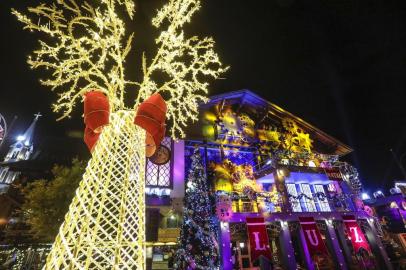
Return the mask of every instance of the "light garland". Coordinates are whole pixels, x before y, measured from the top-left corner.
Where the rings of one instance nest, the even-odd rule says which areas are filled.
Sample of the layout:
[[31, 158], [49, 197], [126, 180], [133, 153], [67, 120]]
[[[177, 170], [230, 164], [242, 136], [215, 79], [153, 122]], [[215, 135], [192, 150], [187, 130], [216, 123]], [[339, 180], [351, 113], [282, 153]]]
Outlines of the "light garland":
[[[218, 56], [214, 51], [214, 41], [210, 38], [186, 37], [182, 30], [184, 24], [191, 21], [191, 17], [200, 7], [200, 0], [170, 0], [157, 14], [152, 22], [155, 28], [164, 28], [155, 42], [158, 48], [155, 56], [150, 61], [143, 53], [142, 62], [143, 77], [140, 83], [126, 79], [124, 65], [131, 48], [133, 34], [126, 34], [124, 21], [118, 16], [119, 7], [124, 7], [128, 16], [133, 19], [135, 6], [133, 0], [99, 0], [93, 5], [86, 1], [79, 5], [76, 0], [58, 0], [49, 5], [43, 4], [27, 10], [37, 21], [15, 10], [12, 12], [24, 24], [26, 29], [43, 33], [48, 37], [39, 41], [40, 49], [34, 51], [27, 61], [31, 68], [44, 68], [51, 71], [50, 78], [41, 80], [42, 84], [50, 87], [58, 93], [58, 98], [53, 107], [54, 111], [61, 114], [60, 119], [70, 116], [77, 102], [81, 100], [83, 94], [93, 89], [98, 89], [109, 97], [111, 113], [110, 126], [104, 128], [85, 173], [47, 260], [46, 269], [145, 269], [145, 263], [145, 198], [145, 186], [144, 175], [145, 159], [144, 132], [133, 125], [134, 111], [143, 101], [155, 93], [160, 92], [166, 97], [167, 115], [172, 124], [169, 130], [172, 137], [183, 137], [188, 120], [197, 120], [198, 106], [199, 102], [207, 100], [208, 85], [207, 78], [217, 78], [228, 69], [222, 66]], [[127, 87], [136, 88], [137, 96], [133, 106], [127, 107], [124, 102]], [[153, 78], [163, 74], [168, 79], [159, 83]]]
[[35, 268], [36, 269], [43, 266], [44, 262], [45, 255], [50, 251], [51, 246], [47, 244], [41, 244], [40, 247], [34, 247], [25, 245], [11, 246], [1, 246], [0, 257], [2, 260], [3, 266], [7, 266], [4, 264], [7, 264], [8, 269], [12, 270], [29, 269]]
[[[188, 120], [197, 120], [198, 104], [207, 101], [208, 86], [207, 77], [217, 78], [229, 68], [222, 66], [218, 56], [214, 51], [214, 40], [208, 37], [202, 38], [195, 36], [186, 38], [182, 29], [185, 23], [190, 22], [193, 15], [200, 7], [200, 0], [170, 0], [158, 13], [152, 21], [156, 29], [166, 26], [155, 41], [158, 49], [154, 58], [150, 62], [143, 53], [142, 60], [143, 79], [140, 83], [126, 79], [124, 66], [127, 56], [131, 49], [133, 34], [127, 35], [125, 31], [125, 23], [117, 15], [118, 6], [124, 5], [130, 18], [134, 17], [134, 4], [132, 0], [101, 0], [96, 8], [86, 2], [80, 6], [75, 0], [58, 0], [56, 4], [49, 6], [42, 4], [33, 8], [28, 8], [29, 12], [37, 16], [39, 23], [18, 11], [12, 10], [18, 19], [25, 24], [23, 28], [47, 34], [52, 41], [39, 41], [41, 48], [35, 51], [27, 60], [31, 68], [44, 68], [52, 71], [51, 79], [41, 80], [41, 83], [59, 91], [59, 98], [53, 106], [54, 111], [62, 113], [61, 119], [70, 116], [75, 105], [84, 93], [95, 88], [107, 93], [112, 106], [112, 111], [126, 109], [124, 102], [125, 91], [128, 86], [136, 87], [138, 94], [134, 104], [135, 108], [153, 93], [160, 92], [167, 96], [168, 117], [173, 123], [170, 132], [173, 137], [183, 137]], [[153, 77], [159, 73], [167, 75], [168, 80], [158, 83]]]

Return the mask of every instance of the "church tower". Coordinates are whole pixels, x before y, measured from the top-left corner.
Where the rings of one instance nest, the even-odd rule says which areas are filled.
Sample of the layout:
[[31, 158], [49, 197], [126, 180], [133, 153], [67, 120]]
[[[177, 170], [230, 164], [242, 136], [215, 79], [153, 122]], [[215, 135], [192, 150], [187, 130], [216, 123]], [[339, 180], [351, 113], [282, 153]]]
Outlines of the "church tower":
[[11, 145], [9, 150], [2, 163], [3, 166], [0, 167], [0, 193], [6, 192], [8, 190], [8, 186], [13, 183], [15, 179], [19, 176], [20, 172], [10, 170], [8, 164], [24, 160], [29, 160], [33, 152], [33, 138], [36, 124], [40, 116], [43, 116], [39, 113], [35, 114], [35, 118], [27, 130], [21, 135], [17, 136], [15, 143]]

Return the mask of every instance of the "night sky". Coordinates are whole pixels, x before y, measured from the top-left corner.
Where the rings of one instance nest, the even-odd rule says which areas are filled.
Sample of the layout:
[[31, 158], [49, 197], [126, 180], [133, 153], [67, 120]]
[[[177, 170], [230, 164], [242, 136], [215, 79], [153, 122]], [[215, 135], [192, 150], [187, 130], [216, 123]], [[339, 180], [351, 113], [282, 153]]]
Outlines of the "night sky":
[[[396, 165], [389, 149], [393, 149], [399, 156], [406, 152], [406, 1], [334, 0], [266, 0], [262, 1], [205, 0], [201, 10], [186, 30], [187, 34], [212, 35], [217, 43], [216, 49], [224, 63], [232, 67], [223, 79], [211, 83], [210, 94], [217, 94], [245, 88], [253, 91], [321, 129], [352, 147], [356, 151], [346, 158], [359, 168], [365, 187], [370, 191], [380, 188], [389, 189], [393, 184], [393, 180], [402, 178], [400, 170]], [[0, 2], [0, 24], [2, 36], [1, 49], [1, 85], [0, 112], [10, 121], [15, 114], [19, 117], [14, 126], [12, 137], [23, 130], [31, 121], [34, 113], [39, 111], [44, 115], [38, 125], [38, 136], [62, 137], [71, 129], [82, 129], [81, 110], [80, 104], [73, 119], [55, 122], [56, 116], [50, 109], [50, 105], [55, 98], [55, 94], [39, 84], [38, 79], [43, 73], [30, 70], [25, 62], [28, 54], [37, 47], [35, 34], [23, 31], [21, 25], [10, 13], [10, 7], [23, 10], [25, 6], [36, 4], [40, 1], [28, 0], [24, 1], [4, 0]], [[140, 75], [140, 52], [144, 50], [151, 54], [155, 32], [150, 22], [155, 10], [163, 4], [162, 0], [136, 0], [138, 12], [130, 30], [136, 32], [135, 53], [129, 57], [127, 70], [133, 79]], [[403, 160], [406, 167], [406, 156]]]

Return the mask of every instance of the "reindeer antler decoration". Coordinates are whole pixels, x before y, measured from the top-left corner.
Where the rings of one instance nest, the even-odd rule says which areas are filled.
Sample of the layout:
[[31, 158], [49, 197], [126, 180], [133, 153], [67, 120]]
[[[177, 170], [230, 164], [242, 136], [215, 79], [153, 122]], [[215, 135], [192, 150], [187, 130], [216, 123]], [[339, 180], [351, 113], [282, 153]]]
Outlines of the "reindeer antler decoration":
[[[153, 25], [158, 28], [164, 28], [156, 40], [157, 50], [155, 57], [150, 60], [143, 53], [142, 64], [143, 77], [141, 82], [135, 82], [127, 79], [125, 72], [126, 59], [131, 49], [133, 34], [127, 34], [125, 22], [118, 15], [119, 9], [124, 8], [128, 16], [132, 19], [134, 15], [134, 2], [130, 0], [105, 0], [83, 1], [79, 4], [76, 0], [58, 0], [53, 4], [47, 5], [43, 4], [27, 10], [36, 20], [17, 11], [13, 10], [18, 19], [25, 24], [24, 28], [45, 34], [46, 38], [39, 40], [40, 46], [27, 61], [32, 68], [44, 68], [50, 70], [50, 76], [40, 82], [58, 93], [58, 98], [53, 107], [54, 111], [61, 114], [60, 119], [70, 116], [75, 106], [85, 93], [97, 89], [107, 95], [109, 102], [110, 124], [104, 127], [82, 180], [63, 223], [47, 260], [46, 269], [145, 269], [145, 200], [144, 187], [145, 149], [144, 145], [145, 131], [133, 123], [135, 111], [131, 107], [138, 108], [141, 103], [155, 93], [161, 93], [166, 97], [167, 115], [173, 124], [169, 129], [172, 137], [184, 136], [184, 129], [189, 119], [196, 120], [199, 102], [205, 101], [208, 90], [207, 77], [218, 78], [227, 68], [222, 66], [217, 55], [213, 50], [214, 42], [211, 38], [186, 37], [182, 30], [185, 23], [190, 22], [192, 16], [200, 7], [200, 0], [171, 0], [161, 9], [153, 20]], [[138, 93], [133, 105], [127, 106], [125, 102], [125, 93], [134, 87]], [[155, 73], [165, 73], [167, 80], [161, 83], [154, 80]]]

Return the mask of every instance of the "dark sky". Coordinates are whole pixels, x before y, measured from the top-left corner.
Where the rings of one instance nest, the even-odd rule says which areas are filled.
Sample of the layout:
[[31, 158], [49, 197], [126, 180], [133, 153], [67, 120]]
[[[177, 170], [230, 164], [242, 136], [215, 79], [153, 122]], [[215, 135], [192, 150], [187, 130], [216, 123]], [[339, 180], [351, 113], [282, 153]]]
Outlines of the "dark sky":
[[[352, 147], [356, 151], [348, 157], [360, 170], [365, 187], [371, 191], [377, 188], [390, 188], [394, 179], [401, 179], [401, 174], [388, 149], [392, 148], [399, 156], [406, 151], [406, 2], [402, 0], [357, 0], [257, 0], [253, 1], [227, 0], [205, 0], [200, 12], [186, 30], [188, 34], [211, 35], [217, 42], [217, 50], [224, 63], [232, 67], [224, 78], [211, 84], [210, 90], [212, 94], [247, 88], [306, 120]], [[26, 5], [34, 5], [40, 1], [30, 0], [22, 1], [4, 0], [0, 4], [0, 25], [2, 34], [1, 51], [1, 85], [0, 112], [10, 120], [14, 114], [19, 116], [14, 129], [15, 134], [31, 121], [33, 113], [40, 111], [45, 115], [41, 120], [38, 131], [39, 136], [63, 136], [71, 128], [81, 128], [80, 106], [73, 119], [55, 123], [56, 115], [50, 112], [50, 104], [55, 98], [55, 94], [37, 83], [41, 72], [29, 70], [26, 63], [26, 57], [36, 46], [36, 35], [22, 30], [21, 25], [10, 13], [10, 8], [24, 9]], [[150, 20], [156, 8], [163, 4], [163, 0], [138, 0], [137, 5], [137, 17], [130, 27], [136, 32], [135, 50], [138, 54], [129, 59], [128, 74], [139, 74], [139, 51], [151, 52], [154, 31], [151, 27]]]

